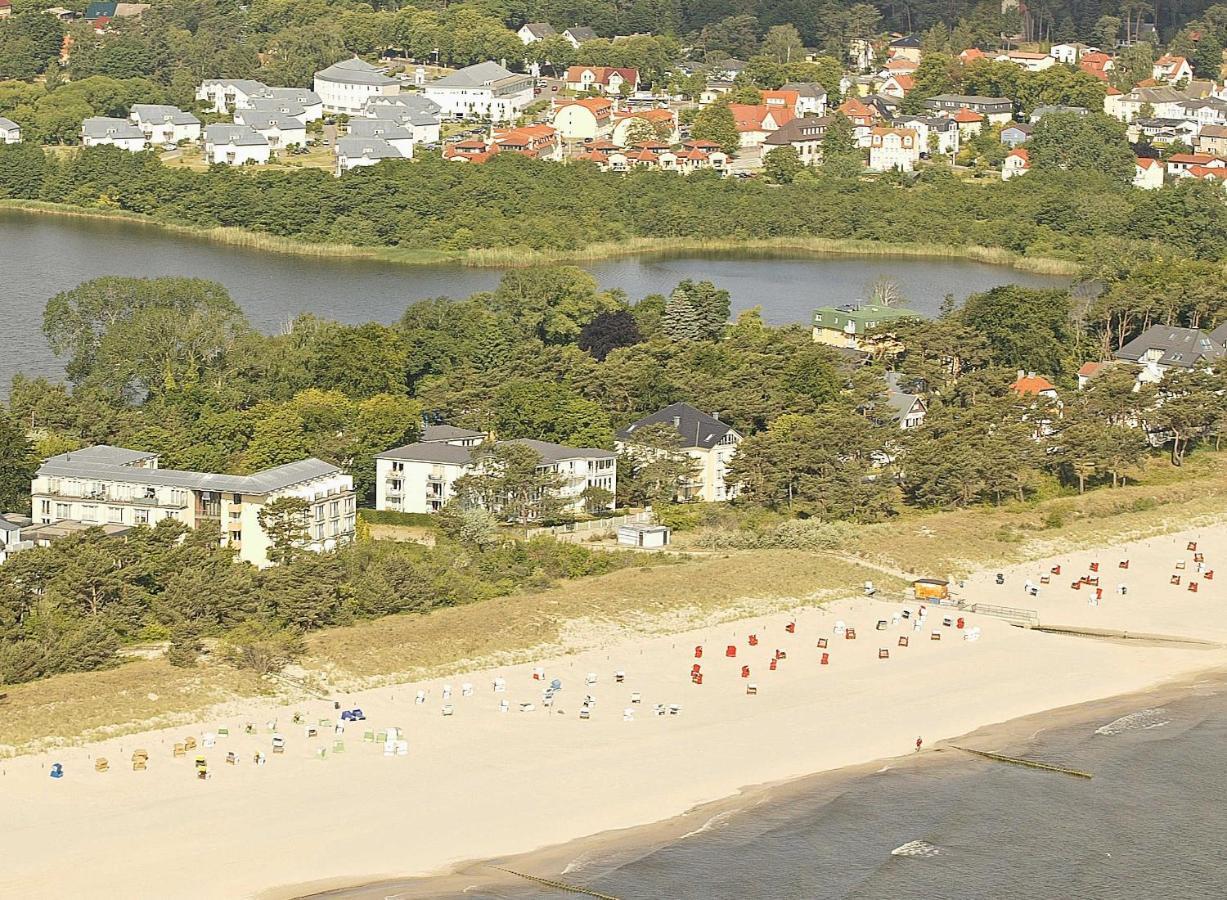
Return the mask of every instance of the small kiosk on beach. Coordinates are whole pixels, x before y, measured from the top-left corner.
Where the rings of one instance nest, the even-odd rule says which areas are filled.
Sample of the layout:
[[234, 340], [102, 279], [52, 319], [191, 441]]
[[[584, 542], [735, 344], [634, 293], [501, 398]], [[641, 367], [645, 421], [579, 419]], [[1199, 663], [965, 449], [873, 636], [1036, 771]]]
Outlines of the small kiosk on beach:
[[921, 578], [915, 580], [912, 585], [915, 599], [921, 601], [941, 602], [949, 599], [949, 582], [945, 580], [932, 578]]

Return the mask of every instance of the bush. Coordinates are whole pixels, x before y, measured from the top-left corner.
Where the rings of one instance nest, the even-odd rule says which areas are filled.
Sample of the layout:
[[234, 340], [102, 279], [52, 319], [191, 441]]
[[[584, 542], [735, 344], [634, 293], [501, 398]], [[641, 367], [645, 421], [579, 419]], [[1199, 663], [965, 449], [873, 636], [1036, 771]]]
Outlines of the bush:
[[296, 659], [306, 650], [301, 633], [295, 629], [282, 628], [271, 622], [249, 621], [238, 626], [230, 632], [226, 639], [224, 655], [228, 662], [238, 668], [246, 669], [265, 675], [277, 672]]
[[361, 509], [356, 513], [359, 520], [368, 524], [377, 525], [383, 525], [436, 528], [438, 523], [434, 515], [426, 513], [407, 513], [390, 510], [381, 510]]
[[753, 529], [710, 528], [702, 531], [696, 538], [697, 545], [706, 549], [786, 549], [815, 551], [837, 549], [857, 533], [852, 526], [841, 522], [827, 522], [811, 519], [807, 520], [787, 520], [769, 528]]

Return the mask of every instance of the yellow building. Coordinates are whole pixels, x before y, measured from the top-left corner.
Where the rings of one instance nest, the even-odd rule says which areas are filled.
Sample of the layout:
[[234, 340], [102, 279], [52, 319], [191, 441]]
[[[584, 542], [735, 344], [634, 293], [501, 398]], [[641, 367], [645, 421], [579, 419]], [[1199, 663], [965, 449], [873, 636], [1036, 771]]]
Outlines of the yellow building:
[[727, 472], [742, 436], [729, 425], [685, 403], [675, 403], [635, 422], [617, 433], [615, 447], [631, 456], [660, 452], [636, 441], [636, 433], [648, 425], [665, 424], [676, 430], [681, 438], [681, 450], [694, 461], [695, 467], [689, 480], [679, 488], [677, 500], [721, 501], [731, 499], [736, 493], [736, 486], [728, 483]]

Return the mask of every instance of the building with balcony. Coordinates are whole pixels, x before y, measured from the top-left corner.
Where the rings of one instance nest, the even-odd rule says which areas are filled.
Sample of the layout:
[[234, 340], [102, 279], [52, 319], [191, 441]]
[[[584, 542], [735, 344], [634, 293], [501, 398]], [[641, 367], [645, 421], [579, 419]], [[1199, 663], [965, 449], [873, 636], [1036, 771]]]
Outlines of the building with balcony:
[[285, 497], [297, 497], [308, 503], [308, 539], [304, 548], [317, 553], [335, 549], [353, 539], [356, 513], [352, 478], [335, 465], [309, 458], [244, 476], [226, 475], [159, 468], [159, 455], [101, 444], [51, 457], [37, 471], [31, 487], [33, 522], [47, 526], [70, 519], [88, 525], [151, 526], [169, 518], [195, 529], [205, 528], [216, 534], [221, 545], [235, 547], [239, 558], [259, 567], [267, 566], [270, 541], [259, 522], [259, 512], [268, 502]]
[[[484, 433], [443, 425], [428, 427], [419, 442], [388, 450], [376, 456], [376, 509], [411, 513], [434, 513], [440, 511], [455, 495], [455, 483], [460, 477], [481, 471], [478, 451], [488, 438]], [[616, 453], [596, 448], [575, 448], [543, 441], [523, 439], [499, 442], [495, 445], [518, 444], [529, 447], [541, 457], [537, 467], [561, 479], [556, 495], [566, 501], [566, 507], [572, 511], [583, 511], [585, 504], [584, 492], [590, 487], [601, 488], [613, 494], [616, 488]]]
[[677, 499], [684, 501], [726, 501], [736, 496], [736, 486], [728, 481], [728, 468], [743, 437], [728, 424], [685, 403], [674, 403], [637, 421], [616, 433], [617, 448], [640, 460], [663, 451], [643, 443], [639, 436], [646, 427], [653, 425], [665, 425], [678, 432], [681, 439], [678, 449], [692, 459], [694, 464], [691, 476], [678, 487]]

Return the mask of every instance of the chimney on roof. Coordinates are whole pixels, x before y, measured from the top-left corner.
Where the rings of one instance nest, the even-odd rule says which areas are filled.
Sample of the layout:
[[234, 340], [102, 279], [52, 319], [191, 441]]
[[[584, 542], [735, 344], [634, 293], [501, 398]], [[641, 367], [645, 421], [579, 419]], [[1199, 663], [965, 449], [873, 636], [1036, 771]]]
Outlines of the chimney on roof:
[[675, 428], [680, 427], [680, 416], [672, 416], [672, 423]]
[[1026, 376], [1024, 370], [1018, 369], [1016, 376], [1016, 380], [1021, 380]]
[[720, 412], [715, 410], [712, 414], [712, 416], [716, 421], [720, 421]]

